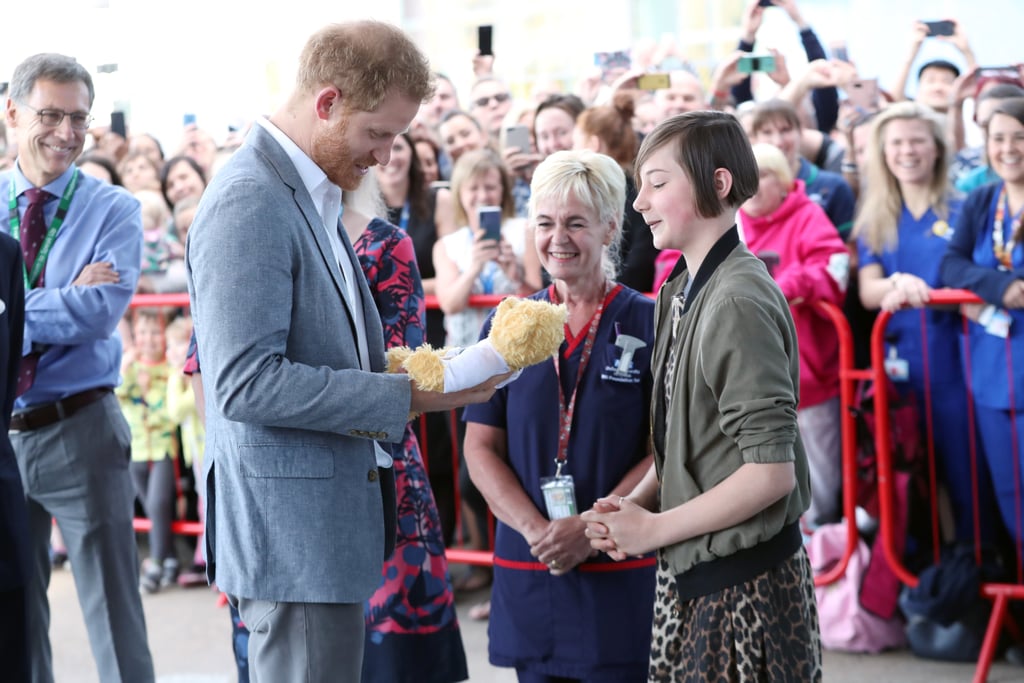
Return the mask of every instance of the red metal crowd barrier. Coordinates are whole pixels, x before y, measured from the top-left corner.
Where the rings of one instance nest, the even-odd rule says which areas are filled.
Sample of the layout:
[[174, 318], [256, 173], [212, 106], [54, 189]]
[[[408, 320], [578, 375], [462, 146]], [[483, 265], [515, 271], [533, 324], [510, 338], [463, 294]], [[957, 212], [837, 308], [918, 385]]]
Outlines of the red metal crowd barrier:
[[[172, 293], [168, 294], [136, 294], [130, 304], [130, 308], [149, 307], [188, 308], [190, 304], [187, 293]], [[470, 549], [455, 545], [446, 549], [446, 556], [451, 563], [487, 566], [493, 565], [493, 551]], [[457, 529], [462, 529], [461, 500], [458, 481], [460, 450], [452, 438], [453, 449], [451, 453], [455, 495], [454, 499], [455, 525]], [[176, 520], [172, 522], [171, 530], [173, 534], [200, 537], [204, 530], [202, 523], [196, 521]], [[469, 298], [469, 306], [474, 307], [491, 308], [497, 305], [506, 295], [474, 295]], [[427, 438], [421, 421], [419, 440], [425, 469], [429, 467], [430, 455], [427, 451]], [[134, 518], [133, 525], [136, 532], [148, 532], [152, 526], [150, 520], [145, 518]], [[436, 296], [429, 295], [425, 297], [426, 309], [440, 309]], [[456, 434], [454, 420], [457, 418], [454, 411], [449, 414], [452, 421], [451, 433]], [[493, 522], [490, 537], [490, 547], [493, 547]]]
[[[827, 302], [815, 302], [835, 325], [839, 341], [843, 490], [843, 509], [847, 527], [847, 545], [842, 559], [822, 574], [815, 577], [816, 586], [831, 583], [843, 576], [850, 559], [856, 549], [858, 537], [855, 519], [857, 469], [856, 456], [857, 449], [855, 420], [852, 409], [855, 399], [857, 381], [871, 377], [870, 371], [854, 369], [852, 334], [841, 308]], [[469, 549], [457, 543], [446, 549], [446, 556], [451, 563], [485, 566], [493, 566], [493, 550]], [[171, 294], [138, 294], [132, 300], [131, 307], [189, 307], [188, 294]], [[463, 527], [461, 496], [459, 488], [460, 448], [453, 437], [450, 456], [454, 482], [454, 502], [455, 528], [461, 531]], [[200, 536], [204, 529], [199, 522], [177, 520], [172, 523], [172, 534]], [[421, 415], [419, 426], [419, 443], [425, 468], [429, 470], [430, 459], [445, 455], [428, 453], [425, 420]], [[469, 306], [490, 308], [497, 305], [506, 295], [474, 295], [469, 298]], [[150, 527], [149, 519], [137, 518], [134, 523], [136, 531], [148, 531]], [[439, 309], [437, 297], [429, 295], [425, 297], [426, 309]], [[453, 410], [450, 414], [451, 425], [450, 434], [457, 434], [454, 422], [457, 418]], [[491, 518], [489, 544], [489, 548], [493, 548], [493, 518]]]
[[[913, 587], [918, 585], [918, 577], [907, 568], [899, 550], [898, 511], [895, 507], [895, 492], [894, 459], [892, 454], [889, 398], [886, 391], [876, 391], [874, 396], [877, 425], [876, 442], [879, 493], [880, 527], [885, 555], [892, 569], [904, 584]], [[1024, 600], [1024, 573], [1018, 548], [1016, 583], [984, 582], [981, 587], [981, 595], [994, 603], [973, 679], [974, 683], [983, 683], [987, 678], [1003, 626], [1016, 630], [1012, 621], [1007, 621], [1009, 600]], [[928, 483], [930, 495], [932, 545], [934, 552], [933, 560], [938, 563], [941, 544], [937, 495], [937, 480], [934, 445], [928, 429]], [[873, 330], [871, 347], [873, 379], [879, 387], [885, 383], [885, 328], [892, 314], [883, 311], [878, 317]], [[929, 306], [945, 306], [984, 302], [968, 290], [933, 290]], [[965, 369], [968, 396], [967, 400], [970, 429], [974, 430], [973, 402], [968, 352]], [[980, 527], [978, 510], [974, 509], [975, 560], [981, 562]], [[978, 493], [977, 453], [972, 453], [972, 486], [976, 509]], [[925, 396], [926, 411], [932, 397]], [[967, 323], [965, 318], [964, 331], [966, 337]], [[1008, 364], [1008, 372], [1014, 372]]]
[[813, 578], [816, 586], [828, 585], [843, 577], [851, 558], [857, 549], [859, 534], [856, 523], [856, 505], [858, 473], [857, 468], [857, 439], [856, 418], [854, 413], [858, 382], [872, 377], [869, 370], [860, 370], [855, 367], [853, 334], [844, 313], [837, 305], [823, 301], [819, 301], [814, 304], [828, 316], [836, 330], [839, 342], [839, 358], [842, 490], [842, 511], [847, 533], [844, 554], [838, 562]]

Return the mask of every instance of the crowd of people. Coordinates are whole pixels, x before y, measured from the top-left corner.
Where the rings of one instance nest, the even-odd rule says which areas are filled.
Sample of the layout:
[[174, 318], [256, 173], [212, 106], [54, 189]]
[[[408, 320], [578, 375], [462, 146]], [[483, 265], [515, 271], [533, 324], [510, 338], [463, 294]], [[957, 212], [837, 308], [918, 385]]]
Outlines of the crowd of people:
[[[69, 559], [101, 680], [153, 681], [140, 594], [210, 582], [229, 596], [240, 679], [390, 681], [456, 681], [468, 678], [453, 593], [492, 586], [492, 601], [475, 606], [474, 618], [489, 619], [489, 658], [526, 682], [725, 679], [821, 680], [821, 649], [805, 538], [843, 516], [838, 335], [819, 303], [843, 307], [863, 366], [875, 310], [894, 311], [885, 339], [886, 370], [901, 395], [942, 397], [920, 405], [922, 430], [935, 445], [941, 485], [949, 494], [951, 543], [992, 545], [1007, 535], [1021, 555], [1024, 442], [1018, 401], [1024, 386], [1024, 69], [982, 70], [960, 25], [938, 38], [919, 22], [893, 92], [883, 92], [840, 55], [828, 54], [795, 0], [751, 1], [744, 10], [736, 51], [722, 58], [707, 84], [684, 67], [647, 90], [644, 65], [561, 90], [541, 81], [529, 99], [514, 97], [493, 54], [473, 58], [474, 86], [462, 96], [401, 31], [377, 21], [336, 25], [315, 33], [302, 52], [295, 88], [279, 110], [223, 141], [191, 123], [171, 154], [135, 121], [126, 136], [91, 124], [93, 79], [73, 58], [49, 53], [29, 57], [14, 70], [7, 102], [8, 154], [0, 188], [11, 204], [0, 281], [0, 375], [9, 439], [0, 439], [0, 521], [11, 542], [0, 544], [0, 651], [22, 680], [52, 681], [46, 590], [52, 568]], [[424, 392], [402, 375], [383, 373], [385, 349], [395, 346], [467, 347], [489, 333], [489, 309], [471, 304], [480, 293], [529, 297], [566, 305], [565, 341], [558, 355], [498, 389], [500, 376], [458, 394]], [[785, 12], [798, 31], [809, 63], [798, 69], [757, 37], [765, 12]], [[495, 563], [452, 576], [445, 547], [489, 548]], [[985, 301], [953, 311], [928, 306], [939, 287], [964, 288]], [[128, 308], [133, 294], [188, 292], [189, 307]], [[927, 40], [947, 41], [963, 58], [909, 68]], [[172, 521], [201, 520], [208, 532], [190, 544], [171, 533]], [[140, 563], [131, 519], [140, 511], [150, 522]], [[754, 77], [744, 65], [757, 47], [773, 68]], [[985, 144], [966, 147], [976, 125]], [[962, 357], [962, 315], [971, 320]], [[747, 639], [755, 622], [759, 655]], [[307, 638], [302, 622], [326, 637]]]

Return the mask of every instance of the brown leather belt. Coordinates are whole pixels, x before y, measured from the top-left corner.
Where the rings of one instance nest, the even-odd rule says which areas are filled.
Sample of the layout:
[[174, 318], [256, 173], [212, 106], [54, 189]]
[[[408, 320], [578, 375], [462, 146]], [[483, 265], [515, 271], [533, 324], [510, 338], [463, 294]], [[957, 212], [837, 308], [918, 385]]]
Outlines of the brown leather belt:
[[35, 407], [20, 413], [12, 415], [10, 425], [10, 431], [27, 431], [43, 428], [71, 416], [81, 409], [101, 399], [112, 392], [112, 388], [95, 388], [74, 394], [56, 402]]

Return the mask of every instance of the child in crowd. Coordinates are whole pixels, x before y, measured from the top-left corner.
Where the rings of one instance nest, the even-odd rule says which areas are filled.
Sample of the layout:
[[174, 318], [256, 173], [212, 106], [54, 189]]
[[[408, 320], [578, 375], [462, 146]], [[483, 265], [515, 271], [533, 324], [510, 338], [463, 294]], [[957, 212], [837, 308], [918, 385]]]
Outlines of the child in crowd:
[[187, 196], [176, 203], [172, 212], [168, 213], [168, 220], [165, 237], [168, 254], [164, 271], [156, 283], [158, 291], [165, 292], [187, 292], [184, 258], [186, 237], [199, 203], [199, 196]]
[[[181, 450], [185, 464], [193, 467], [196, 482], [202, 482], [202, 463], [205, 440], [205, 430], [197, 408], [196, 399], [189, 377], [178, 369], [185, 366], [192, 330], [192, 319], [185, 314], [169, 322], [165, 331], [167, 361], [170, 369], [167, 380], [167, 410], [174, 425], [180, 426]], [[204, 538], [200, 535], [197, 540], [192, 567], [178, 576], [178, 583], [183, 586], [206, 585], [205, 564], [202, 551]], [[203, 486], [197, 486], [199, 522], [205, 522], [203, 494]]]
[[184, 246], [186, 242], [187, 234], [190, 228], [199, 203], [199, 197], [191, 196], [181, 200], [174, 206], [173, 213], [173, 227], [174, 233], [172, 237], [175, 241], [173, 252], [176, 257], [184, 257]]
[[171, 531], [175, 486], [175, 474], [178, 446], [173, 422], [167, 407], [167, 383], [169, 368], [165, 354], [163, 314], [157, 309], [138, 308], [134, 312], [132, 330], [134, 345], [134, 358], [122, 367], [123, 380], [116, 393], [121, 402], [123, 412], [132, 432], [132, 461], [130, 467], [137, 494], [151, 523], [149, 538], [150, 557], [144, 561], [140, 575], [140, 586], [143, 591], [152, 593], [177, 581], [178, 561], [174, 552]]
[[171, 218], [169, 210], [162, 196], [157, 192], [150, 190], [140, 190], [134, 194], [141, 204], [143, 229], [143, 247], [141, 273], [145, 276], [157, 276], [165, 272], [171, 255], [167, 229]]

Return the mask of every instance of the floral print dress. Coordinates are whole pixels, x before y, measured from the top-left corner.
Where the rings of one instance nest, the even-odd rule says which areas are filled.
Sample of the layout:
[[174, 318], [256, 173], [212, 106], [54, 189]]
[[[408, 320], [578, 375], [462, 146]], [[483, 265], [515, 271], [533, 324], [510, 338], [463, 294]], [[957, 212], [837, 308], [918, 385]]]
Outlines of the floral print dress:
[[[459, 628], [441, 528], [436, 505], [413, 429], [409, 424], [400, 448], [393, 448], [397, 501], [397, 540], [394, 555], [384, 564], [381, 585], [365, 604], [366, 638], [362, 680], [366, 683], [385, 682], [449, 683], [468, 679], [466, 659]], [[380, 315], [387, 348], [404, 345], [414, 348], [424, 343], [424, 296], [411, 238], [400, 229], [380, 219], [373, 219], [354, 245]]]

